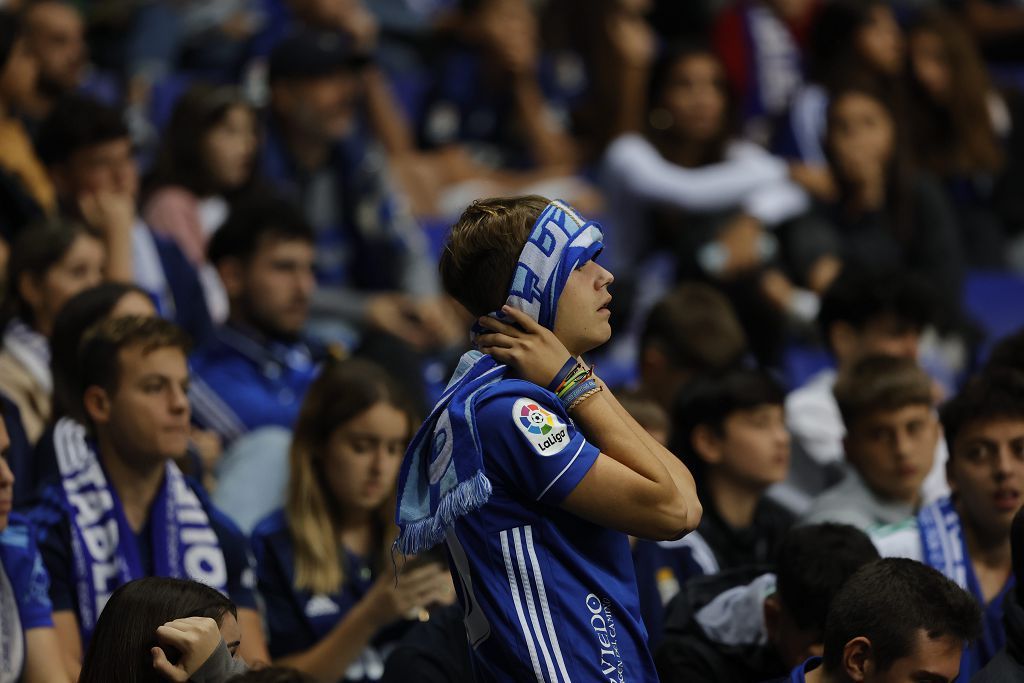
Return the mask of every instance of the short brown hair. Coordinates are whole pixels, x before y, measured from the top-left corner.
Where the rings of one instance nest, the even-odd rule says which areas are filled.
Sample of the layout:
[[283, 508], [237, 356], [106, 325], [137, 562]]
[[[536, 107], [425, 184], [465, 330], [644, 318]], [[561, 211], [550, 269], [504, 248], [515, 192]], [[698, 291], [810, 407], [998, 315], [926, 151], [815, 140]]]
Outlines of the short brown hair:
[[475, 316], [481, 316], [499, 309], [505, 303], [519, 257], [535, 222], [551, 201], [535, 194], [521, 197], [480, 199], [473, 202], [452, 227], [440, 260], [439, 269], [445, 290]]
[[720, 292], [707, 284], [691, 282], [680, 284], [657, 302], [648, 315], [641, 336], [641, 350], [655, 344], [676, 368], [690, 371], [696, 374], [724, 372], [737, 365], [747, 351], [747, 339], [736, 314], [728, 299]]
[[915, 361], [908, 358], [878, 355], [863, 358], [839, 376], [833, 390], [847, 431], [861, 418], [880, 411], [893, 411], [912, 405], [932, 406], [934, 401], [931, 379]]
[[146, 354], [161, 348], [175, 347], [187, 355], [190, 348], [190, 342], [186, 333], [174, 324], [161, 318], [137, 316], [125, 316], [102, 321], [86, 332], [79, 350], [79, 360], [82, 371], [82, 389], [97, 385], [110, 393], [116, 391], [120, 378], [119, 352], [125, 348], [138, 347]]

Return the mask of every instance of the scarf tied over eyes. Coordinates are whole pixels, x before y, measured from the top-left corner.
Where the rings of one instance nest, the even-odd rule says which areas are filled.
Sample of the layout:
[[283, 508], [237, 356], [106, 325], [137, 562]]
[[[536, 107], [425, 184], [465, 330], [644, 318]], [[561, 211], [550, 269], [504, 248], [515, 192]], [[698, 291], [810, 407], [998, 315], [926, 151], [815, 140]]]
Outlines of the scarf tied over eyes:
[[[504, 378], [508, 367], [478, 351], [470, 351], [462, 357], [442, 396], [414, 437], [405, 455], [399, 477], [396, 521], [401, 531], [395, 545], [402, 554], [419, 553], [439, 543], [457, 519], [483, 506], [493, 490], [484, 470], [483, 454], [475, 404], [481, 393]], [[603, 248], [603, 234], [598, 224], [586, 221], [564, 202], [556, 200], [549, 203], [533, 225], [514, 272], [506, 304], [524, 312], [544, 327], [553, 329], [560, 296], [572, 272], [597, 256]], [[504, 322], [507, 317], [497, 310], [488, 315]], [[475, 324], [472, 334], [474, 339], [486, 330]]]

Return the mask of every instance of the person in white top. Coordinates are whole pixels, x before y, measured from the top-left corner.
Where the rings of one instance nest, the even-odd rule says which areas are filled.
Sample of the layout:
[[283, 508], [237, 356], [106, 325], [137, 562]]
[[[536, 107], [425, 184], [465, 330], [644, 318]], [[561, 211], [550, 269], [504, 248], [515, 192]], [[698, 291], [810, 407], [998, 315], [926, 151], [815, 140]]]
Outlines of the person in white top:
[[[771, 490], [769, 495], [798, 513], [805, 513], [814, 497], [843, 479], [843, 440], [846, 431], [832, 390], [838, 375], [866, 356], [879, 354], [917, 359], [922, 331], [931, 321], [932, 298], [924, 283], [907, 274], [869, 274], [848, 269], [841, 274], [825, 293], [818, 319], [822, 338], [835, 359], [836, 367], [822, 370], [786, 397], [787, 423], [793, 438], [792, 466], [787, 481]], [[943, 471], [947, 456], [944, 440], [939, 440], [931, 469], [923, 485], [923, 503], [932, 502], [949, 492]]]

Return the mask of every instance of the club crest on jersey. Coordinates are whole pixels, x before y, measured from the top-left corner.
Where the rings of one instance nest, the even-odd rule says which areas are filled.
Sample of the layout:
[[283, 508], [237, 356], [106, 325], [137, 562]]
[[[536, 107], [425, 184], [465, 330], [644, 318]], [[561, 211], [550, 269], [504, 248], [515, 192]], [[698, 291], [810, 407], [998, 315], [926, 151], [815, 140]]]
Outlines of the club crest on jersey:
[[541, 407], [534, 401], [525, 397], [517, 400], [513, 406], [513, 421], [539, 454], [543, 456], [550, 456], [559, 453], [568, 444], [569, 436], [566, 424], [560, 420], [558, 416]]

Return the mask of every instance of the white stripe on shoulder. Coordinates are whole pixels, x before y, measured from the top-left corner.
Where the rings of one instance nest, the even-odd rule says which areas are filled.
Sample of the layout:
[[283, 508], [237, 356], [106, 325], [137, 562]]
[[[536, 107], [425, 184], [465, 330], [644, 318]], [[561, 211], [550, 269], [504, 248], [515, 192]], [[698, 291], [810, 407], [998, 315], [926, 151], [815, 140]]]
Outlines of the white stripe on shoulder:
[[571, 467], [578, 457], [586, 444], [586, 441], [583, 441], [574, 455], [566, 465], [544, 489], [536, 499], [538, 502], [561, 477]]
[[515, 609], [527, 646], [534, 671], [538, 683], [546, 683], [541, 669], [532, 635], [526, 621], [519, 593], [518, 582], [515, 575], [515, 570], [512, 563], [508, 540], [508, 530], [502, 530], [500, 534], [501, 547], [508, 580]]
[[539, 598], [540, 606], [546, 629], [559, 670], [565, 683], [572, 683], [566, 668], [556, 631], [554, 627], [546, 592], [545, 583], [535, 550], [533, 539], [532, 526], [528, 525], [525, 528], [525, 538], [528, 555], [532, 565]]

